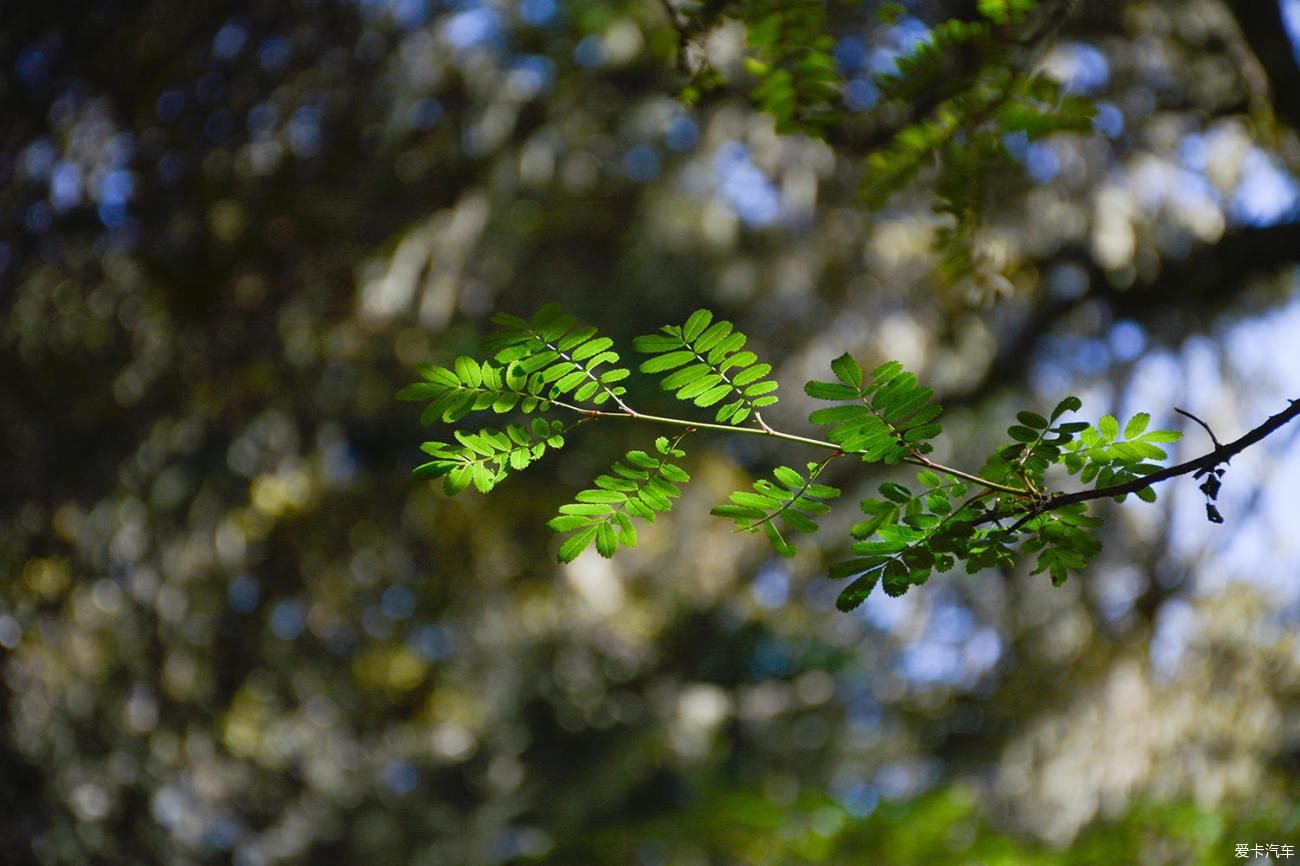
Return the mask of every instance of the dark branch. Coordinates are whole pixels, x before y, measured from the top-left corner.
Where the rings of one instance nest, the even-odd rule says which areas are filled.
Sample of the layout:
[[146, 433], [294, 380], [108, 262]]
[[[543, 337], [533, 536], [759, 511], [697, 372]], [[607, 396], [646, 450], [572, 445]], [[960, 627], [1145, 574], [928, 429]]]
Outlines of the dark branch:
[[1221, 444], [1208, 424], [1197, 416], [1192, 413], [1175, 406], [1174, 411], [1192, 420], [1201, 426], [1207, 433], [1216, 448], [1221, 447]]
[[1112, 486], [1063, 494], [1055, 494], [1033, 509], [1012, 526], [1013, 531], [1036, 516], [1077, 503], [1134, 493], [1174, 477], [1192, 473], [1208, 472], [1216, 466], [1229, 462], [1232, 457], [1271, 434], [1300, 414], [1300, 400], [1291, 400], [1288, 408], [1270, 417], [1263, 423], [1236, 440], [1225, 445], [1221, 445], [1201, 457], [1166, 468], [1126, 483]]
[[1278, 117], [1294, 128], [1300, 129], [1300, 67], [1296, 63], [1294, 49], [1283, 20], [1281, 5], [1277, 0], [1254, 1], [1227, 4], [1238, 24], [1246, 41], [1268, 78], [1268, 88], [1274, 110]]

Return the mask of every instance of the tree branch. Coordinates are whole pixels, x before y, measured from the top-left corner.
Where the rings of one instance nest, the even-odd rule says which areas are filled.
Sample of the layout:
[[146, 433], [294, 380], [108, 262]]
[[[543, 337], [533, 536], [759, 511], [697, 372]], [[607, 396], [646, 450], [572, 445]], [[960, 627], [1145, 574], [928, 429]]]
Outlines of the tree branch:
[[1064, 494], [1053, 494], [1010, 527], [1015, 530], [1036, 516], [1077, 503], [1134, 493], [1171, 478], [1194, 472], [1207, 472], [1216, 466], [1229, 462], [1232, 457], [1271, 434], [1300, 414], [1300, 400], [1291, 400], [1288, 408], [1270, 417], [1263, 423], [1236, 440], [1225, 445], [1221, 445], [1205, 455], [1122, 484]]
[[1270, 100], [1274, 111], [1279, 118], [1294, 128], [1300, 129], [1300, 66], [1296, 64], [1295, 51], [1284, 23], [1280, 2], [1275, 0], [1227, 4], [1249, 46], [1267, 77]]

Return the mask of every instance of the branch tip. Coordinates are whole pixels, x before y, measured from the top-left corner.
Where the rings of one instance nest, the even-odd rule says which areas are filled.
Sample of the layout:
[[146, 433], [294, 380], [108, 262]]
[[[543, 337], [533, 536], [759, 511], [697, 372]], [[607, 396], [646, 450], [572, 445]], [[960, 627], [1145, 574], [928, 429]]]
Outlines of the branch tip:
[[1216, 449], [1221, 448], [1221, 444], [1208, 424], [1195, 415], [1178, 407], [1174, 407], [1174, 411], [1194, 421], [1204, 428], [1209, 435]]

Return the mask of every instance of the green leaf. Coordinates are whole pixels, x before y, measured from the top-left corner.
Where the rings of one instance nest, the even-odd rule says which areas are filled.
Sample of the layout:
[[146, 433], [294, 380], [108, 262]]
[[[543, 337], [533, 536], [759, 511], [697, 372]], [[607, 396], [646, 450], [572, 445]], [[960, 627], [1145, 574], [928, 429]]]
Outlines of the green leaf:
[[1042, 416], [1030, 411], [1022, 411], [1017, 414], [1018, 420], [1025, 426], [1039, 430], [1046, 429], [1049, 425], [1049, 421]]
[[568, 515], [601, 516], [609, 514], [612, 509], [608, 504], [567, 503], [559, 508], [560, 513]]
[[[560, 358], [559, 352], [549, 349], [518, 361], [521, 370], [525, 373], [530, 375], [544, 369], [553, 362]], [[572, 364], [568, 364], [564, 370], [572, 369]]]
[[[732, 377], [733, 383], [738, 387], [749, 384], [767, 375], [772, 369], [770, 364], [764, 363], [752, 364], [756, 357], [752, 352], [745, 352], [733, 357], [731, 361], [745, 355], [749, 360], [740, 366], [745, 366], [746, 368]], [[724, 364], [718, 368], [724, 370], [728, 367], [738, 365]]]
[[396, 399], [406, 401], [422, 401], [435, 398], [445, 392], [445, 386], [427, 382], [422, 382], [409, 385], [399, 390], [395, 396]]
[[733, 389], [731, 383], [722, 383], [711, 388], [694, 398], [693, 402], [699, 407], [704, 408], [714, 405], [730, 394], [731, 394]]
[[590, 489], [579, 492], [575, 498], [579, 503], [604, 504], [612, 504], [624, 502], [627, 498], [625, 494], [616, 491], [612, 491], [597, 489]]
[[835, 604], [840, 611], [847, 612], [854, 610], [864, 602], [878, 583], [881, 573], [879, 569], [875, 568], [855, 580], [839, 593]]
[[822, 499], [830, 499], [839, 497], [842, 491], [838, 488], [816, 483], [810, 483], [805, 490], [805, 494]]
[[909, 429], [904, 435], [904, 438], [908, 443], [919, 442], [925, 439], [933, 438], [942, 432], [942, 426], [938, 424], [925, 424], [918, 427]]
[[618, 525], [618, 539], [620, 543], [629, 548], [636, 548], [638, 541], [638, 537], [636, 529], [629, 516], [621, 512], [616, 512], [615, 519]]
[[723, 504], [714, 507], [710, 512], [711, 515], [739, 520], [760, 520], [766, 515], [764, 509], [752, 506], [732, 504]]
[[563, 378], [574, 371], [577, 365], [568, 361], [563, 361], [548, 367], [540, 373], [540, 381], [547, 383], [551, 383]]
[[[555, 349], [563, 353], [571, 352], [574, 348], [582, 345], [597, 333], [597, 328], [590, 326], [581, 326], [569, 332], [561, 339], [555, 340]], [[589, 354], [594, 354], [602, 350], [596, 349]], [[613, 342], [606, 341], [606, 347]], [[575, 357], [574, 360], [581, 360]]]
[[694, 341], [693, 348], [698, 354], [707, 352], [732, 333], [733, 326], [730, 322], [722, 321], [711, 325]]
[[679, 483], [686, 483], [690, 481], [690, 477], [687, 472], [672, 464], [666, 463], [660, 467], [660, 474], [669, 481]]
[[1102, 436], [1104, 441], [1111, 442], [1117, 438], [1119, 431], [1119, 427], [1117, 419], [1113, 416], [1109, 415], [1105, 415], [1099, 421], [1097, 427]]
[[559, 561], [565, 563], [571, 562], [587, 548], [596, 537], [598, 530], [598, 526], [594, 526], [577, 533], [565, 541], [561, 546], [558, 553]]
[[553, 314], [548, 311], [548, 315], [539, 320], [535, 319], [533, 327], [540, 331], [544, 342], [554, 343], [569, 331], [577, 322], [576, 318], [566, 313], [561, 312], [557, 307]]
[[715, 416], [715, 421], [719, 423], [725, 423], [731, 421], [744, 404], [744, 400], [736, 400], [719, 408]]
[[683, 339], [688, 344], [692, 344], [700, 335], [712, 320], [713, 314], [708, 309], [700, 309], [691, 314], [683, 328]]
[[[743, 333], [735, 332], [720, 341], [710, 349], [707, 358], [708, 363], [716, 365], [731, 358], [734, 354], [746, 344], [747, 338]], [[726, 366], [742, 366], [752, 363], [752, 358], [748, 360], [742, 357]], [[747, 356], [752, 356], [753, 353], [741, 353]]]
[[763, 509], [773, 509], [781, 507], [782, 503], [779, 499], [759, 493], [747, 491], [735, 491], [729, 495], [729, 499], [734, 503], [745, 506]]
[[943, 515], [949, 514], [952, 510], [952, 506], [948, 497], [942, 490], [935, 490], [926, 500], [927, 509], [934, 514]]
[[804, 485], [804, 479], [797, 471], [785, 466], [779, 466], [774, 469], [774, 475], [780, 482], [793, 491], [797, 491], [802, 489]]
[[810, 534], [817, 532], [817, 525], [808, 517], [796, 510], [788, 508], [779, 512], [780, 519], [788, 525], [794, 531]]
[[1139, 436], [1148, 426], [1150, 419], [1150, 414], [1143, 412], [1139, 412], [1133, 416], [1126, 425], [1124, 429], [1124, 439], [1133, 439]]
[[441, 385], [445, 388], [458, 388], [461, 384], [459, 378], [451, 371], [447, 369], [430, 365], [422, 365], [416, 369], [426, 380], [435, 384]]
[[587, 380], [588, 373], [582, 369], [578, 369], [561, 378], [553, 387], [554, 392], [559, 393], [565, 393]]
[[618, 544], [617, 536], [614, 528], [609, 522], [604, 522], [599, 525], [596, 538], [597, 550], [602, 557], [611, 558], [617, 550]]
[[482, 382], [482, 375], [480, 365], [470, 356], [459, 356], [454, 363], [454, 368], [457, 376], [464, 385], [473, 388], [479, 387]]
[[1038, 439], [1038, 433], [1029, 427], [1017, 425], [1013, 425], [1008, 429], [1008, 433], [1014, 440], [1024, 443], [1032, 443]]
[[768, 521], [763, 524], [763, 530], [775, 552], [779, 555], [785, 558], [792, 558], [797, 554], [797, 549], [794, 545], [790, 544], [781, 536], [779, 531], [771, 521]]
[[1078, 397], [1072, 396], [1068, 396], [1059, 402], [1051, 414], [1051, 421], [1056, 421], [1059, 417], [1067, 412], [1076, 412], [1080, 410], [1082, 406], [1082, 402]]
[[586, 526], [591, 522], [591, 518], [587, 516], [566, 514], [555, 517], [546, 524], [552, 531], [559, 533], [570, 531], [579, 527]]
[[[606, 337], [600, 337], [582, 344], [570, 356], [573, 361], [581, 361], [599, 354], [609, 348], [613, 343], [613, 339]], [[617, 360], [618, 356], [613, 353], [609, 353], [614, 355], [609, 360]]]
[[633, 450], [626, 453], [626, 459], [634, 465], [647, 469], [656, 469], [660, 466], [660, 461], [643, 451]]
[[682, 350], [669, 352], [647, 360], [640, 365], [639, 370], [644, 373], [656, 373], [674, 369], [692, 360], [696, 357], [695, 353], [689, 350]]
[[709, 375], [710, 367], [704, 363], [696, 363], [682, 368], [672, 373], [661, 382], [661, 387], [668, 391], [674, 391], [697, 380], [701, 377]]
[[885, 498], [897, 503], [904, 504], [910, 501], [913, 497], [909, 489], [902, 485], [894, 482], [886, 482], [879, 487], [879, 491]]
[[860, 392], [863, 380], [863, 371], [855, 359], [850, 354], [846, 353], [831, 361], [831, 369], [840, 382], [852, 389], [852, 396], [857, 396], [857, 392]]
[[684, 400], [692, 400], [710, 390], [720, 383], [721, 376], [714, 374], [707, 374], [694, 379], [680, 389], [677, 394], [678, 398]]
[[467, 464], [451, 470], [444, 479], [444, 490], [449, 495], [455, 495], [469, 486], [473, 479], [472, 466]]
[[679, 337], [661, 334], [652, 334], [634, 337], [633, 344], [636, 351], [648, 354], [655, 354], [682, 348], [683, 344]]
[[598, 488], [605, 490], [627, 493], [634, 493], [640, 486], [635, 480], [607, 475], [600, 475], [595, 479], [595, 483]]
[[843, 384], [814, 381], [806, 382], [804, 389], [807, 395], [816, 399], [832, 401], [851, 400], [856, 399], [859, 395], [855, 389]]
[[496, 479], [488, 468], [482, 463], [475, 463], [470, 465], [473, 482], [480, 493], [489, 493], [495, 484]]

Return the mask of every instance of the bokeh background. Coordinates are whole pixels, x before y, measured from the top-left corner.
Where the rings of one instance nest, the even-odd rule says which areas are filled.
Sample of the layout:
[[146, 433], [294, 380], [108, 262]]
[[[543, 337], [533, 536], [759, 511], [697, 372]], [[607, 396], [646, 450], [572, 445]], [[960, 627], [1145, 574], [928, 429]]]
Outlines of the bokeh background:
[[[872, 78], [968, 4], [917, 0], [891, 25], [876, 21], [873, 2], [836, 5], [832, 17], [846, 119], [834, 144], [779, 135], [736, 86], [692, 109], [683, 106], [666, 5], [645, 0], [265, 2], [7, 3], [0, 25], [0, 858], [18, 864], [632, 864], [1233, 863], [1237, 844], [1300, 846], [1300, 546], [1295, 533], [1300, 454], [1286, 429], [1232, 461], [1214, 527], [1192, 480], [1167, 483], [1156, 506], [1104, 504], [1106, 551], [1086, 575], [1054, 590], [1043, 575], [946, 573], [900, 600], [877, 595], [855, 614], [836, 613], [826, 567], [845, 547], [848, 513], [790, 563], [706, 511], [775, 463], [808, 459], [761, 443], [695, 437], [686, 496], [629, 554], [557, 566], [545, 519], [615, 456], [658, 435], [633, 425], [601, 426], [486, 497], [410, 481], [422, 437], [415, 408], [392, 400], [416, 365], [474, 352], [493, 310], [526, 314], [554, 300], [621, 341], [707, 306], [738, 323], [786, 384], [771, 421], [799, 432], [809, 409], [798, 386], [846, 349], [868, 364], [896, 357], [934, 384], [948, 408], [944, 459], [975, 468], [1014, 414], [1079, 393], [1086, 417], [1143, 410], [1181, 430], [1175, 404], [1199, 414], [1226, 442], [1300, 396], [1300, 210], [1293, 173], [1300, 165], [1299, 3], [1109, 0], [1079, 4], [1040, 70], [1101, 104], [1093, 134], [1008, 142], [1019, 162], [995, 183], [975, 278], [947, 287], [934, 278], [934, 217], [923, 189], [871, 214], [854, 195], [879, 100]], [[743, 34], [729, 24], [699, 41], [718, 69], [741, 80]], [[844, 467], [835, 477], [850, 503], [888, 477]], [[1193, 425], [1175, 457], [1204, 452], [1208, 437]], [[632, 392], [639, 405], [668, 407], [652, 386]]]

